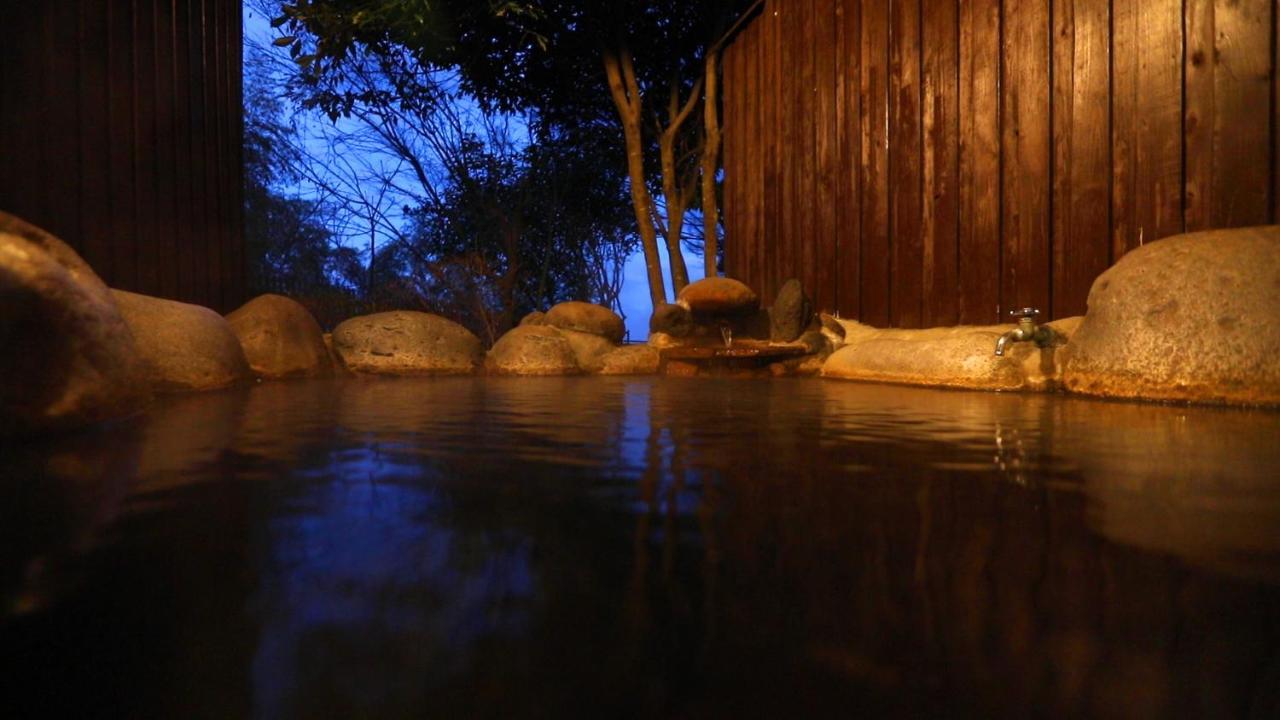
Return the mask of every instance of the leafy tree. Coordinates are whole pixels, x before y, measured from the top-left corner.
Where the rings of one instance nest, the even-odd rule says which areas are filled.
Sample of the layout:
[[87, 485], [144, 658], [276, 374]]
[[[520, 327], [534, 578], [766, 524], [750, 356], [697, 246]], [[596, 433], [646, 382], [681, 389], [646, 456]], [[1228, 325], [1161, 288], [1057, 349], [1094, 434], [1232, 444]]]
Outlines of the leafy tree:
[[[705, 2], [629, 0], [528, 0], [521, 2], [478, 2], [474, 0], [303, 0], [283, 6], [277, 23], [290, 33], [276, 42], [289, 47], [315, 91], [308, 100], [335, 116], [348, 114], [368, 98], [350, 90], [340, 91], [325, 82], [348, 71], [351, 60], [366, 51], [395, 63], [409, 57], [422, 68], [459, 68], [462, 87], [495, 108], [530, 110], [546, 126], [588, 126], [608, 122], [624, 139], [630, 200], [646, 262], [651, 298], [655, 306], [666, 299], [656, 237], [662, 232], [671, 261], [672, 283], [677, 291], [689, 282], [681, 248], [685, 210], [701, 204], [708, 257], [717, 256], [715, 182], [719, 150], [716, 83], [718, 49], [712, 43], [747, 2], [743, 0], [714, 0]], [[694, 191], [701, 177], [701, 198]], [[702, 115], [702, 128], [693, 118]]]

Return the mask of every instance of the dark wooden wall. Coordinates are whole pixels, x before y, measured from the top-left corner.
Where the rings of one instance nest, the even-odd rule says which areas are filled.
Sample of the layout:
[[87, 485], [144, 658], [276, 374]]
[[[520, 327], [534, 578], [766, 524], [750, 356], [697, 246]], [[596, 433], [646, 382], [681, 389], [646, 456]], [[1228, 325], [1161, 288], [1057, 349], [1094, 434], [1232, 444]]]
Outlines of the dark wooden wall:
[[995, 322], [1010, 308], [1032, 305], [1057, 318], [1082, 313], [1094, 278], [1133, 247], [1183, 231], [1278, 222], [1277, 34], [1280, 21], [1276, 0], [771, 0], [725, 51], [724, 62], [726, 271], [772, 296], [785, 278], [800, 277], [822, 307], [881, 326], [909, 327]]
[[244, 299], [245, 267], [242, 228], [241, 0], [56, 0], [49, 2], [0, 2], [0, 156], [0, 208], [41, 226], [71, 243], [106, 281], [115, 287], [227, 309]]

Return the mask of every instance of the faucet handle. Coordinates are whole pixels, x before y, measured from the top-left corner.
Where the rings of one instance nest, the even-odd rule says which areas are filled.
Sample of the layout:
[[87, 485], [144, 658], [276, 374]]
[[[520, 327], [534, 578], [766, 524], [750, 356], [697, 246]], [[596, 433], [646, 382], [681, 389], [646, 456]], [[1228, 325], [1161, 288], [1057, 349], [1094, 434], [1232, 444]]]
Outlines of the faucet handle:
[[1041, 314], [1039, 308], [1029, 307], [1022, 307], [1024, 308], [1010, 310], [1008, 314], [1012, 317], [1021, 319], [1024, 318], [1035, 318]]

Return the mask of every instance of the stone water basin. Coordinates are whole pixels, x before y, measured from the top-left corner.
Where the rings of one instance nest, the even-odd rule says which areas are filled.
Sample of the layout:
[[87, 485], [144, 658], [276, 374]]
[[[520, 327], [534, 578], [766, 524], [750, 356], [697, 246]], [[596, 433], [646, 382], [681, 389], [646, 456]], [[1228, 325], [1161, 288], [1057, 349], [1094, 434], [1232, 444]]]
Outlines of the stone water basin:
[[689, 376], [708, 374], [743, 374], [748, 375], [769, 374], [769, 365], [799, 358], [810, 353], [804, 346], [789, 344], [774, 344], [761, 341], [743, 340], [736, 341], [730, 346], [705, 345], [669, 347], [661, 350], [660, 372], [668, 375]]

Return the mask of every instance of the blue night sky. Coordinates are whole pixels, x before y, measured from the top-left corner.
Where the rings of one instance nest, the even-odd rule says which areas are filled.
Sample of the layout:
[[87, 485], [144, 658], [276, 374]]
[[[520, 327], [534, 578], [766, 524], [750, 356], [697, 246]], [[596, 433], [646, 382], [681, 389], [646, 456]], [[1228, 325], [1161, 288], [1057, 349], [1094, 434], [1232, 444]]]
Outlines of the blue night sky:
[[[651, 311], [644, 261], [641, 253], [637, 251], [628, 260], [624, 269], [621, 293], [622, 310], [630, 340], [634, 342], [643, 342], [648, 333], [648, 321]], [[253, 45], [268, 47], [278, 33], [270, 27], [270, 18], [251, 7], [252, 3], [246, 1], [244, 12], [245, 52]], [[685, 258], [691, 280], [702, 279], [704, 272], [703, 256], [685, 249]], [[669, 259], [660, 239], [660, 255], [663, 266], [667, 297], [669, 301], [674, 299], [670, 284]], [[692, 216], [686, 220], [700, 227], [700, 220]], [[287, 54], [287, 48], [279, 48], [274, 51]], [[356, 247], [362, 247], [364, 239]]]

